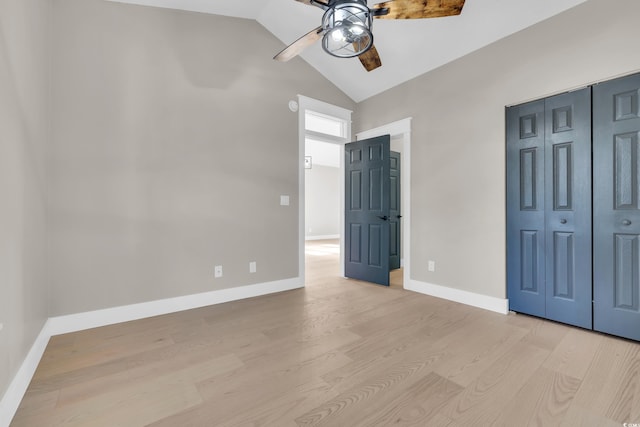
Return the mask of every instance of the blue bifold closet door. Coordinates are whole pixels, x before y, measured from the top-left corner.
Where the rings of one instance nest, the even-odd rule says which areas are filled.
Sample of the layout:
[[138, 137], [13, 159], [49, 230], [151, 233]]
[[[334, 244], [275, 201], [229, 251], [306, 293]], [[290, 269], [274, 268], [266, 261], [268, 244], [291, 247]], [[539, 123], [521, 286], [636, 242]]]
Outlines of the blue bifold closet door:
[[591, 101], [591, 87], [508, 108], [507, 115], [507, 277], [508, 298], [511, 310], [542, 317], [586, 328], [592, 329], [592, 272]]
[[640, 125], [640, 73], [596, 85], [593, 90], [594, 100], [593, 106], [594, 128], [593, 136], [594, 192], [594, 329], [604, 332], [640, 341]]

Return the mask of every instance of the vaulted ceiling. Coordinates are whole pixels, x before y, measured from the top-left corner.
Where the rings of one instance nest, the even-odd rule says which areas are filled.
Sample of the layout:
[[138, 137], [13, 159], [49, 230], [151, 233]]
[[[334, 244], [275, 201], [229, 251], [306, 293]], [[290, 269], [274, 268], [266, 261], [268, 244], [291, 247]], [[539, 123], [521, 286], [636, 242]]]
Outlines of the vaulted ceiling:
[[[318, 43], [302, 52], [301, 57], [355, 101], [359, 102], [483, 47], [489, 44], [586, 1], [582, 0], [466, 0], [462, 15], [443, 18], [412, 20], [375, 20], [373, 28], [375, 44], [382, 61], [383, 66], [369, 73], [364, 69], [357, 58], [339, 59], [326, 54]], [[292, 0], [111, 0], [121, 2], [254, 19], [283, 42], [283, 47], [320, 24], [323, 10]], [[266, 56], [272, 57], [278, 52], [265, 52]], [[380, 1], [368, 1], [370, 6]], [[468, 70], [471, 76], [474, 70]]]

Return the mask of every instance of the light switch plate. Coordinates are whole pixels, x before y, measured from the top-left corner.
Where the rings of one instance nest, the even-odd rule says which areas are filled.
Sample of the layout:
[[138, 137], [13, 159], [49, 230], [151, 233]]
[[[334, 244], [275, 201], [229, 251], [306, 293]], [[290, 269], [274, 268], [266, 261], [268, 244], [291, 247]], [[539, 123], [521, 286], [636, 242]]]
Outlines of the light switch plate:
[[257, 269], [257, 265], [255, 261], [253, 261], [249, 263], [249, 272], [252, 273], [256, 273]]
[[289, 196], [287, 195], [281, 195], [280, 198], [280, 205], [285, 206], [289, 206]]

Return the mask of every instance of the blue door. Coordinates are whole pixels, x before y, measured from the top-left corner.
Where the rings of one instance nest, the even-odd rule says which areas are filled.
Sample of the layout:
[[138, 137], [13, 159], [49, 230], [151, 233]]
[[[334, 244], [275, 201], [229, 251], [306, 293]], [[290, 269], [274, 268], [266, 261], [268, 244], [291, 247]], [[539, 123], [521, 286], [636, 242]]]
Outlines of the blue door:
[[389, 286], [390, 252], [390, 135], [345, 144], [345, 276], [347, 277]]
[[401, 157], [400, 153], [392, 151], [390, 154], [390, 211], [389, 219], [390, 233], [390, 270], [400, 269], [401, 265], [401, 177]]
[[506, 244], [507, 256], [507, 287], [510, 310], [542, 317], [546, 316], [545, 291], [545, 200], [544, 194], [545, 162], [545, 150], [544, 101], [540, 100], [508, 108], [506, 112], [507, 130], [507, 240]]
[[592, 325], [591, 156], [591, 88], [559, 95], [507, 109], [507, 279], [508, 297], [511, 310], [542, 317], [590, 329]]
[[586, 328], [592, 329], [592, 242], [591, 129], [591, 87], [551, 97], [545, 100], [545, 172], [546, 318]]
[[604, 332], [640, 341], [640, 120], [640, 73], [594, 86], [594, 281], [594, 329]]

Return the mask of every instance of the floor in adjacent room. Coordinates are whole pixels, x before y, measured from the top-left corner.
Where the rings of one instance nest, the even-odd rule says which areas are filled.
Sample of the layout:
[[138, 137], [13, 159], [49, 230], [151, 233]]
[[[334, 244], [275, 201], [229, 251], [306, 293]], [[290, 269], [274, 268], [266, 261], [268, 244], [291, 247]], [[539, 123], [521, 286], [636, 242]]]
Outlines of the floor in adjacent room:
[[376, 426], [403, 425], [426, 426], [524, 425], [611, 426], [640, 422], [640, 344], [522, 315], [503, 315], [407, 291], [401, 288], [401, 273], [393, 274], [391, 288], [339, 278], [337, 242], [320, 241], [307, 244], [307, 288], [53, 337], [11, 426], [173, 426]]

